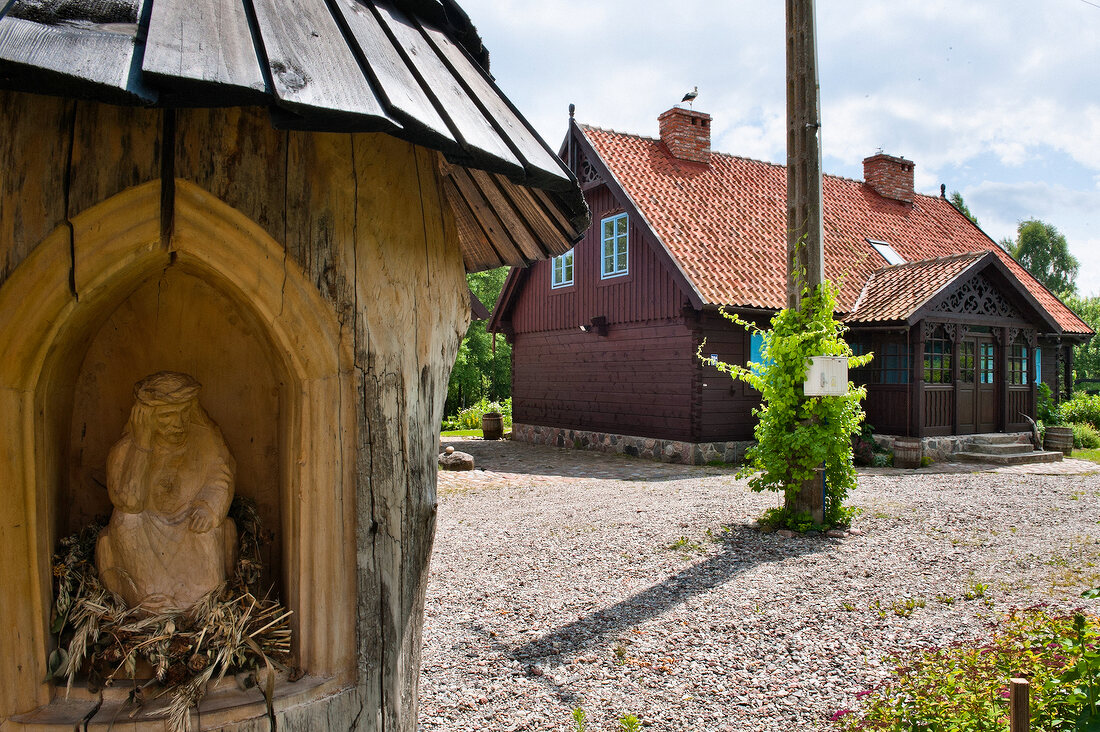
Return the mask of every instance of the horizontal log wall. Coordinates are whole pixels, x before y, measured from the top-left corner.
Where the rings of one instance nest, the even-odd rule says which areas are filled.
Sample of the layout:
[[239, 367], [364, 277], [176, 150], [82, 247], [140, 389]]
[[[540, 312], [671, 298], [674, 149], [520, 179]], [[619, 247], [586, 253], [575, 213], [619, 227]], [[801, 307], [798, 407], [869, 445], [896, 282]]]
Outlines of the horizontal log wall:
[[513, 348], [513, 420], [519, 423], [691, 441], [691, 383], [694, 354], [692, 332], [679, 318], [644, 324], [609, 326], [607, 337], [575, 328], [542, 333], [516, 333]]

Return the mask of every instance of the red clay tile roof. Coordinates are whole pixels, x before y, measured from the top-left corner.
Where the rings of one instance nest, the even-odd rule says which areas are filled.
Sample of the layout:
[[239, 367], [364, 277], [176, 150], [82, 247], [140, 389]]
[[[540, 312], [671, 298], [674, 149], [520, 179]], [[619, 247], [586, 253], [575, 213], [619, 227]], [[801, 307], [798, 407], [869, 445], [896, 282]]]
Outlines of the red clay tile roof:
[[974, 252], [887, 267], [873, 273], [867, 281], [853, 309], [843, 318], [848, 321], [871, 322], [905, 320], [961, 274], [989, 254], [989, 252]]
[[[705, 304], [781, 309], [786, 300], [786, 171], [784, 166], [713, 152], [708, 165], [675, 159], [659, 140], [579, 124], [581, 132], [695, 288]], [[860, 181], [825, 175], [823, 181], [826, 276], [833, 280], [843, 277], [839, 308], [850, 312], [870, 275], [888, 264], [866, 240], [885, 240], [905, 261], [912, 262], [992, 250], [1068, 334], [1092, 334], [1092, 330], [995, 243], [943, 198], [916, 194], [912, 205], [884, 198]]]

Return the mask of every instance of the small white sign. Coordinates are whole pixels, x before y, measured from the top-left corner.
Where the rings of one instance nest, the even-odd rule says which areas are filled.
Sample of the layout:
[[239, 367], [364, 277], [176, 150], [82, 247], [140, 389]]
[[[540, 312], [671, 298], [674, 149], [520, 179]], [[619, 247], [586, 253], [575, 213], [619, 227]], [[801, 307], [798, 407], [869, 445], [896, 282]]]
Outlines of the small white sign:
[[804, 384], [804, 392], [806, 396], [842, 396], [848, 393], [848, 378], [847, 357], [825, 356], [816, 356], [811, 358], [808, 366], [806, 380]]

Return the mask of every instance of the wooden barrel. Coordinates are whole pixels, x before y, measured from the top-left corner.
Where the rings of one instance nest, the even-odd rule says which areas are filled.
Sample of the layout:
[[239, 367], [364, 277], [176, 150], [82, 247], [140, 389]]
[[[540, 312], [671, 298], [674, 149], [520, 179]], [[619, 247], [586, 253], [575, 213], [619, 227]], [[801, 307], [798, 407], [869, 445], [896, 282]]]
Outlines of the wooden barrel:
[[893, 453], [893, 466], [899, 468], [917, 468], [921, 467], [922, 449], [921, 438], [900, 437], [895, 439]]
[[482, 424], [483, 439], [490, 440], [498, 440], [503, 438], [503, 418], [500, 412], [488, 412], [483, 415], [481, 420]]
[[1072, 428], [1068, 426], [1047, 426], [1045, 431], [1044, 440], [1044, 448], [1049, 451], [1059, 451], [1068, 456], [1072, 454], [1073, 446], [1073, 435]]

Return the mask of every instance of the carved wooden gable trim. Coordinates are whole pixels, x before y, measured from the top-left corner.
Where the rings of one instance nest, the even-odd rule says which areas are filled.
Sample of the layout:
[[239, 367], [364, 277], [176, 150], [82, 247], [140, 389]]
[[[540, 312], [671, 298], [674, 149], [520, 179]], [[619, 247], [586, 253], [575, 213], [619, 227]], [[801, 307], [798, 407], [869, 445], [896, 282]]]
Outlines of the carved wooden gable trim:
[[942, 298], [932, 309], [935, 312], [969, 315], [979, 315], [1003, 318], [1022, 319], [1021, 312], [1005, 298], [985, 276], [979, 273], [974, 275], [953, 291]]
[[587, 188], [604, 182], [604, 181], [598, 170], [589, 158], [578, 150], [577, 155], [576, 169], [574, 172], [578, 179], [582, 187]]

